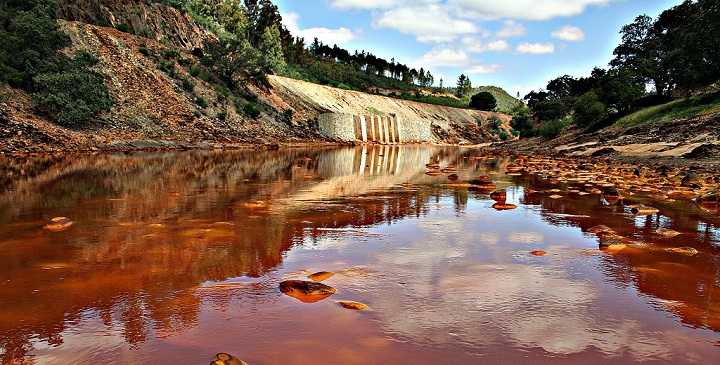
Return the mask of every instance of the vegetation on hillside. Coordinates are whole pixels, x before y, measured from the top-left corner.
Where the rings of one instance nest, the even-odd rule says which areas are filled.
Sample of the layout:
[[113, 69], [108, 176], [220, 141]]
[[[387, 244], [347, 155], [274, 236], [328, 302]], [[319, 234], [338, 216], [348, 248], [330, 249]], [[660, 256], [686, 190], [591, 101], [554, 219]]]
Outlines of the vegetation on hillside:
[[100, 111], [109, 109], [111, 101], [102, 76], [90, 68], [99, 61], [87, 52], [78, 52], [72, 59], [59, 52], [70, 44], [70, 38], [60, 31], [56, 17], [57, 4], [51, 0], [13, 1], [0, 2], [0, 77], [0, 81], [26, 90], [32, 94], [39, 112], [48, 114], [59, 123], [68, 126], [74, 126]]
[[[573, 123], [587, 131], [595, 130], [611, 125], [619, 120], [625, 123], [638, 123], [649, 118], [646, 111], [644, 117], [632, 116], [639, 109], [668, 102], [676, 98], [686, 98], [720, 80], [720, 35], [720, 6], [716, 0], [687, 1], [663, 12], [654, 20], [646, 15], [637, 16], [633, 23], [623, 26], [620, 32], [622, 40], [613, 53], [615, 57], [609, 64], [610, 69], [594, 68], [589, 77], [574, 78], [567, 75], [550, 80], [544, 90], [532, 91], [524, 97], [528, 108], [515, 108], [512, 127], [521, 132], [521, 136], [540, 136], [550, 139], [558, 135], [563, 127]], [[654, 107], [652, 111], [671, 110], [676, 112], [664, 111], [656, 117], [663, 119], [670, 115], [677, 117], [688, 117], [689, 110], [700, 111], [717, 99], [717, 92], [712, 92], [708, 95], [673, 103], [667, 108]], [[652, 86], [653, 91], [646, 91], [648, 85]]]

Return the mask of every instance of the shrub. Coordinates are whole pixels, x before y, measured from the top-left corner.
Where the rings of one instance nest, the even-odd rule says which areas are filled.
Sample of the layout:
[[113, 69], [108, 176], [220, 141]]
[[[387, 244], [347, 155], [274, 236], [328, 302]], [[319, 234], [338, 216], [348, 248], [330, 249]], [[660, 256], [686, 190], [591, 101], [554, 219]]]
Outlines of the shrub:
[[89, 117], [104, 110], [108, 110], [112, 104], [103, 76], [99, 73], [87, 70], [86, 68], [97, 63], [99, 60], [85, 51], [79, 51], [73, 59], [61, 65], [61, 70], [36, 76], [33, 80], [37, 91], [33, 95], [33, 99], [39, 108], [54, 116], [59, 124], [70, 126], [76, 125], [85, 120]]
[[536, 134], [548, 140], [553, 139], [559, 135], [565, 125], [562, 121], [558, 120], [553, 120], [543, 124], [537, 129]]
[[260, 109], [252, 103], [248, 103], [244, 105], [243, 111], [244, 113], [254, 119], [256, 119], [261, 113]]
[[227, 111], [225, 110], [221, 110], [223, 111], [218, 112], [216, 116], [217, 118], [221, 120], [225, 120], [227, 116]]
[[126, 23], [120, 23], [115, 26], [115, 30], [116, 29], [122, 32], [129, 33], [130, 33], [130, 26]]
[[487, 91], [477, 93], [470, 98], [470, 104], [469, 102], [470, 107], [478, 110], [491, 111], [495, 109], [497, 105], [496, 99], [491, 93]]
[[195, 101], [198, 106], [202, 108], [206, 108], [208, 105], [206, 100], [201, 96], [197, 96], [199, 97], [196, 97]]
[[193, 82], [186, 78], [183, 78], [182, 83], [182, 88], [186, 91], [190, 92], [194, 90], [195, 85]]
[[150, 52], [149, 52], [148, 48], [144, 47], [139, 47], [138, 51], [142, 54], [146, 56], [150, 56], [149, 55]]

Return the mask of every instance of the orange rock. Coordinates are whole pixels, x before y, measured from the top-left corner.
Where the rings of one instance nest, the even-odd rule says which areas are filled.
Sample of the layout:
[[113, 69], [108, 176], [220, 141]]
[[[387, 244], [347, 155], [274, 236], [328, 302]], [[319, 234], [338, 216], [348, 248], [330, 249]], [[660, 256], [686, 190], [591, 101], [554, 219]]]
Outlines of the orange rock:
[[498, 203], [500, 202], [493, 204], [492, 207], [497, 210], [510, 210], [515, 209], [518, 207], [516, 205], [507, 203]]
[[225, 353], [217, 353], [213, 358], [210, 363], [210, 365], [248, 365], [247, 363], [237, 358], [232, 355]]
[[356, 310], [368, 310], [371, 308], [370, 307], [362, 303], [354, 301], [345, 301], [341, 300], [336, 302], [345, 308]]
[[652, 207], [641, 204], [638, 204], [631, 207], [631, 213], [635, 214], [636, 215], [648, 215], [653, 214], [658, 212], [660, 211], [656, 208]]
[[54, 217], [43, 228], [52, 231], [61, 231], [66, 229], [70, 227], [73, 223], [69, 218], [65, 217]]
[[425, 172], [426, 175], [431, 176], [438, 176], [442, 174], [440, 171], [432, 170], [430, 171]]
[[534, 250], [529, 253], [535, 256], [543, 256], [547, 254], [547, 252], [546, 251], [538, 250]]
[[327, 285], [312, 281], [294, 280], [287, 280], [280, 283], [279, 288], [281, 292], [287, 295], [306, 303], [313, 303], [324, 299], [330, 296], [336, 292], [335, 289]]
[[325, 271], [321, 271], [308, 275], [308, 278], [316, 282], [321, 282], [333, 276], [335, 274], [332, 272]]
[[493, 192], [490, 194], [490, 198], [496, 201], [496, 202], [503, 203], [506, 201], [507, 194], [505, 189], [501, 189]]

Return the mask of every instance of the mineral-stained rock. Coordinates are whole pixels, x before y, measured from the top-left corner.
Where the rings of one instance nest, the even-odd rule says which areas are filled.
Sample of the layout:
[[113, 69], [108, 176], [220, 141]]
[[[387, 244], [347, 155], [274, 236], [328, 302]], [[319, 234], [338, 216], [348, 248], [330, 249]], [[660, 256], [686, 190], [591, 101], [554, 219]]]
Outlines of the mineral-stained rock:
[[496, 202], [503, 203], [506, 201], [507, 194], [505, 189], [501, 189], [493, 192], [490, 194], [490, 198], [496, 201]]
[[225, 353], [219, 353], [214, 356], [209, 365], [248, 365], [247, 363], [239, 359], [232, 355]]
[[332, 272], [325, 271], [321, 271], [308, 275], [308, 278], [316, 282], [321, 282], [333, 276], [335, 274]]
[[66, 217], [54, 217], [43, 228], [52, 231], [61, 231], [66, 229], [72, 225], [73, 221]]
[[327, 285], [312, 281], [294, 280], [287, 280], [280, 283], [279, 287], [280, 291], [287, 295], [306, 303], [313, 303], [319, 301], [328, 297], [336, 292], [335, 289]]
[[652, 207], [641, 204], [638, 204], [632, 207], [631, 208], [631, 213], [637, 215], [648, 215], [653, 214], [658, 212], [660, 211], [656, 208]]
[[673, 237], [678, 235], [682, 233], [672, 230], [673, 229], [664, 228], [660, 227], [662, 228], [658, 228], [655, 232], [657, 234], [666, 237]]
[[701, 188], [702, 186], [702, 179], [700, 175], [696, 173], [692, 172], [689, 172], [681, 181], [681, 187], [688, 187], [696, 189], [697, 188]]
[[365, 304], [359, 302], [353, 301], [348, 301], [341, 300], [336, 302], [345, 308], [356, 310], [368, 310], [371, 308]]
[[691, 256], [695, 255], [699, 253], [695, 248], [689, 247], [679, 247], [675, 248], [671, 248], [667, 249], [669, 251], [689, 256]]

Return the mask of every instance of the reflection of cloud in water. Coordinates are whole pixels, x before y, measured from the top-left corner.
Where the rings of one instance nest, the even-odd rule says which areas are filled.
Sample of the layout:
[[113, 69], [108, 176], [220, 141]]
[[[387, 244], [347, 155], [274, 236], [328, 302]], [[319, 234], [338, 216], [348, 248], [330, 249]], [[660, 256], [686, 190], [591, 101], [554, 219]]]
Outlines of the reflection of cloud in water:
[[524, 243], [526, 244], [543, 242], [544, 238], [543, 234], [539, 232], [513, 232], [509, 234], [507, 238], [509, 242], [516, 243]]
[[666, 358], [673, 354], [670, 336], [664, 341], [655, 333], [646, 333], [639, 322], [597, 318], [599, 290], [589, 281], [570, 280], [563, 271], [552, 267], [521, 264], [485, 264], [456, 259], [460, 256], [469, 256], [474, 246], [454, 247], [442, 241], [415, 243], [413, 250], [403, 249], [378, 255], [379, 264], [397, 267], [398, 283], [389, 283], [400, 289], [380, 291], [372, 301], [384, 330], [396, 337], [419, 343], [440, 345], [465, 344], [474, 348], [493, 347], [500, 343], [510, 342], [515, 348], [541, 348], [548, 352], [561, 355], [578, 353], [595, 348], [607, 354], [629, 354], [638, 359], [649, 357]]

